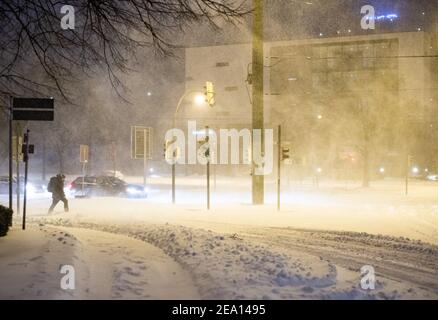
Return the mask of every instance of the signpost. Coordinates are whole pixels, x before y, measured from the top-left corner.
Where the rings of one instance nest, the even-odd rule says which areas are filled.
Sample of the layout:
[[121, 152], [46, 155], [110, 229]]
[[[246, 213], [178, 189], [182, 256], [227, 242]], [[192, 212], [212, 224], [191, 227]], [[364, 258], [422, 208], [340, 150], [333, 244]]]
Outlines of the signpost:
[[[54, 98], [18, 98], [10, 97], [9, 108], [9, 207], [12, 211], [13, 175], [13, 142], [12, 131], [13, 121], [54, 121]], [[27, 184], [28, 162], [29, 160], [28, 155], [34, 151], [34, 146], [29, 144], [29, 129], [24, 136], [23, 155], [23, 159], [25, 162], [25, 178], [24, 189], [23, 212], [23, 223], [22, 228], [25, 229], [26, 202], [27, 198]], [[17, 157], [17, 161], [19, 158], [19, 151], [16, 147]]]
[[17, 178], [16, 185], [16, 210], [17, 214], [20, 214], [20, 165], [20, 161], [23, 161], [23, 155], [22, 150], [23, 140], [21, 136], [21, 130], [17, 126], [16, 131], [16, 136], [13, 136], [12, 140], [15, 147], [13, 150], [13, 160], [16, 161], [16, 174]]
[[152, 127], [136, 126], [131, 126], [131, 159], [143, 159], [144, 169], [144, 185], [146, 188], [147, 180], [147, 160], [152, 158]]

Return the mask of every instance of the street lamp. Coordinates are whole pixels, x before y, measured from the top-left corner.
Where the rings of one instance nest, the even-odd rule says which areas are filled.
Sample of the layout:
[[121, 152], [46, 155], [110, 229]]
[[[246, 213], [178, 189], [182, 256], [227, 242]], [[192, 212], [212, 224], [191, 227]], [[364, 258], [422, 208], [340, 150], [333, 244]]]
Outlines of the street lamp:
[[[215, 103], [215, 94], [214, 90], [213, 83], [207, 80], [204, 94], [203, 94], [198, 91], [193, 91], [193, 90], [185, 92], [180, 98], [176, 107], [173, 118], [173, 129], [175, 129], [176, 123], [176, 118], [179, 111], [183, 102], [188, 96], [192, 94], [196, 94], [194, 101], [198, 106], [203, 105], [206, 101], [211, 108]], [[172, 170], [172, 203], [175, 203], [175, 185], [176, 167], [175, 154], [173, 155]], [[208, 130], [207, 135], [208, 137]]]
[[205, 103], [205, 97], [203, 95], [199, 94], [195, 96], [194, 100], [196, 104], [196, 105], [201, 106]]

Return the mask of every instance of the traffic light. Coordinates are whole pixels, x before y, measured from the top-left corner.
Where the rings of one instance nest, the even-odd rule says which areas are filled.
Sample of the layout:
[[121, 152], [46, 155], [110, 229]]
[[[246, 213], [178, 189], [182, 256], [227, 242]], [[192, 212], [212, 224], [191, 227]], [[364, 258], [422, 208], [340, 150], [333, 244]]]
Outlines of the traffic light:
[[283, 161], [287, 159], [290, 159], [290, 148], [288, 147], [282, 147], [281, 152], [281, 160]]
[[[178, 147], [170, 148], [170, 145], [176, 142], [176, 140], [166, 140], [166, 141], [164, 145], [164, 156], [165, 160], [170, 161], [175, 161], [180, 158], [181, 154], [181, 149]], [[173, 153], [172, 151], [173, 149]]]
[[215, 97], [214, 86], [212, 82], [211, 81], [207, 81], [206, 84], [205, 88], [204, 86], [205, 91], [204, 93], [206, 101], [209, 105], [210, 107], [214, 106], [215, 102]]
[[164, 146], [164, 158], [167, 160], [172, 161], [174, 157], [170, 151], [170, 146], [173, 142], [173, 140], [166, 140]]

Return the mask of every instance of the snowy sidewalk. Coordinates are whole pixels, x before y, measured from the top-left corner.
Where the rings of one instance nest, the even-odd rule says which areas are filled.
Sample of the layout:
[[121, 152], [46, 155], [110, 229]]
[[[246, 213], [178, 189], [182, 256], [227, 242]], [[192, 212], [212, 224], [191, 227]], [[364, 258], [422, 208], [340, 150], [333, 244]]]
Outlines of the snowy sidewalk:
[[[26, 231], [15, 228], [11, 230], [8, 236], [0, 239], [0, 299], [106, 299], [110, 298], [121, 299], [198, 299], [199, 295], [188, 274], [174, 261], [159, 249], [147, 243], [124, 236], [91, 230], [30, 225]], [[63, 290], [60, 286], [61, 278], [65, 275], [60, 273], [60, 265], [72, 265], [75, 270], [75, 290]]]

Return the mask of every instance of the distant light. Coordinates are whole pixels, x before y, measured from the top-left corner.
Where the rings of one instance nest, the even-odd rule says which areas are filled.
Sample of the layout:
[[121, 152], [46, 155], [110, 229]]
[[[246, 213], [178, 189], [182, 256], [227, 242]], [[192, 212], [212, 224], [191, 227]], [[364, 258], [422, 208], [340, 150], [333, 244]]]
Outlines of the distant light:
[[389, 14], [385, 15], [381, 15], [376, 17], [375, 20], [387, 20], [394, 21], [392, 20], [397, 19], [400, 17], [396, 14]]
[[318, 167], [316, 171], [318, 172], [316, 173], [322, 173], [322, 168]]
[[422, 31], [422, 28], [420, 27], [417, 28], [418, 31]]
[[419, 168], [417, 167], [413, 167], [412, 170], [413, 173], [416, 174], [419, 172]]
[[323, 33], [320, 33], [319, 36], [322, 37], [323, 35]]
[[36, 192], [36, 187], [33, 185], [29, 183], [26, 186], [26, 191], [30, 194], [32, 194]]
[[203, 105], [205, 102], [205, 97], [203, 95], [199, 94], [195, 96], [195, 103], [198, 105]]
[[295, 77], [290, 77], [286, 80], [291, 81], [297, 81], [297, 78]]
[[320, 113], [317, 117], [320, 121], [323, 117]]
[[379, 172], [383, 174], [384, 172], [385, 174], [385, 168], [383, 167], [382, 166], [379, 170]]
[[152, 174], [154, 172], [154, 168], [150, 168], [149, 170]]
[[151, 92], [147, 92], [147, 96], [151, 96], [153, 94]]
[[425, 168], [424, 171], [427, 172], [429, 171], [428, 168]]
[[348, 33], [351, 33], [351, 29], [348, 29]]

